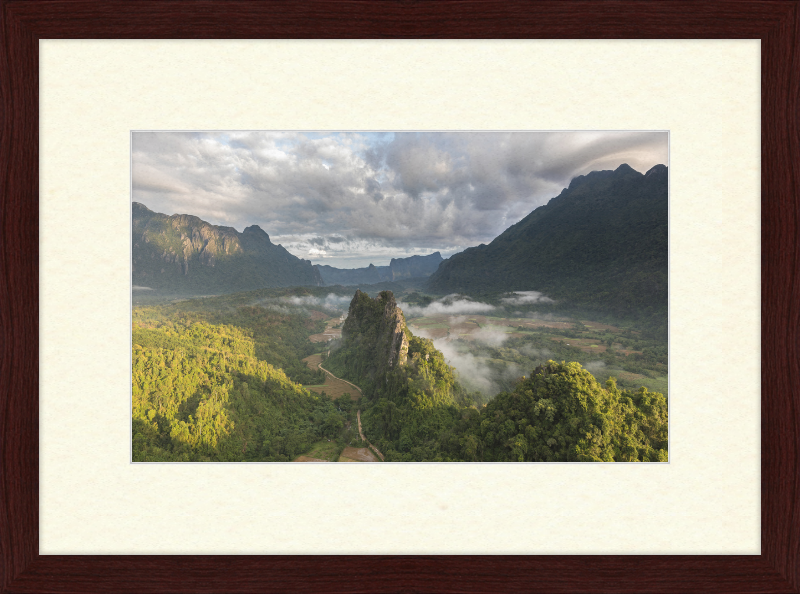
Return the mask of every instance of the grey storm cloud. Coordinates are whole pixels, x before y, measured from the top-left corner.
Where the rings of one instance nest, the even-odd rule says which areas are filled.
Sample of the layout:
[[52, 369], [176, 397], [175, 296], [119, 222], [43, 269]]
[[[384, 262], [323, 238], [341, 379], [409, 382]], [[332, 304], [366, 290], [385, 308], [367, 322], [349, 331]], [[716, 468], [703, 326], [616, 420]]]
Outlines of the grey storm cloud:
[[667, 132], [412, 132], [378, 133], [246, 132], [134, 132], [132, 139], [132, 199], [165, 214], [189, 213], [213, 223], [241, 229], [256, 223], [295, 255], [342, 267], [388, 263], [389, 258], [440, 251], [446, 257], [469, 246], [486, 243], [564, 189], [573, 177], [601, 169], [614, 169], [624, 162], [642, 173], [657, 163], [668, 164]]

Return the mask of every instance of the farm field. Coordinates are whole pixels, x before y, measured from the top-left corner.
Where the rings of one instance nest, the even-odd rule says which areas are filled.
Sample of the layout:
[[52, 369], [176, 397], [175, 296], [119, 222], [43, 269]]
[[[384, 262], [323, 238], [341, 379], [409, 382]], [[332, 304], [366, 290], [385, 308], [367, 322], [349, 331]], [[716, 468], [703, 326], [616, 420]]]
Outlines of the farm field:
[[333, 462], [337, 461], [339, 448], [335, 440], [321, 440], [313, 445], [310, 450], [294, 459], [295, 462]]
[[[333, 377], [326, 373], [324, 383], [320, 385], [307, 385], [303, 387], [318, 393], [324, 392], [334, 400], [338, 398], [346, 393], [350, 393], [352, 400], [358, 400], [361, 393], [346, 382]], [[317, 371], [322, 360], [322, 356], [318, 354], [307, 356], [304, 360], [310, 369]]]
[[369, 448], [362, 448], [346, 447], [339, 458], [338, 462], [380, 462], [374, 454]]
[[[328, 342], [336, 339], [341, 338], [341, 322], [340, 318], [332, 318], [326, 321], [326, 329], [320, 333], [311, 335], [309, 338], [310, 342], [317, 343]], [[315, 311], [311, 313], [318, 315], [313, 319], [321, 319], [327, 316], [319, 312]]]

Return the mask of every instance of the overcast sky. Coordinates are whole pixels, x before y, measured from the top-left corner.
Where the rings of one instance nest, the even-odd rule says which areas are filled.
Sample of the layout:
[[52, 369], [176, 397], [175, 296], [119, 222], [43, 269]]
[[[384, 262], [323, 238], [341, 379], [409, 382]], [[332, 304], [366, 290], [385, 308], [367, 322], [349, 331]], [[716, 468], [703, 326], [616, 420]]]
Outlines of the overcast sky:
[[443, 257], [490, 240], [559, 193], [574, 177], [594, 170], [615, 169], [624, 162], [643, 173], [657, 163], [668, 165], [668, 136], [666, 132], [253, 132], [233, 132], [134, 132], [132, 136], [132, 199], [162, 214], [191, 214], [216, 225], [232, 226], [239, 231], [255, 223], [296, 256], [341, 268], [388, 264], [391, 258], [441, 251]]

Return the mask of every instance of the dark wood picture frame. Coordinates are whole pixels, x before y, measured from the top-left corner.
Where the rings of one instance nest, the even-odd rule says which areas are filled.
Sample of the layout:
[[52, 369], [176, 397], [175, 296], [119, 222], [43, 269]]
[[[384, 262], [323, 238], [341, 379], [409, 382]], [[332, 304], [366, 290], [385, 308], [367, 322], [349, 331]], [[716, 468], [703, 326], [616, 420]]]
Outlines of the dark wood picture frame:
[[[0, 135], [0, 459], [0, 592], [244, 592], [267, 591], [341, 592], [424, 591], [465, 592], [800, 592], [800, 342], [800, 290], [799, 267], [800, 190], [800, 5], [798, 1], [643, 2], [621, 1], [545, 1], [337, 2], [316, 0], [283, 2], [20, 0], [0, 0], [0, 91], [3, 107]], [[81, 38], [317, 38], [739, 38], [762, 39], [762, 249], [761, 556], [372, 556], [352, 565], [335, 556], [39, 556], [38, 373], [39, 362], [38, 39]]]

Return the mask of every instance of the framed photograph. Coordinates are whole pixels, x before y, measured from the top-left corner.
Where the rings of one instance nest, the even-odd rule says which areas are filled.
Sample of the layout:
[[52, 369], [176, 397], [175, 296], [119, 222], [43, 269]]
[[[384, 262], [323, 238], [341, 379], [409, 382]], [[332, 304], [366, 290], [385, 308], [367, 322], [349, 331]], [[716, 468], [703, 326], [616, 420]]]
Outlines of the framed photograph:
[[132, 461], [137, 462], [668, 462], [668, 133], [664, 131], [190, 131], [132, 131]]
[[[799, 591], [795, 546], [797, 428], [791, 257], [796, 250], [796, 191], [797, 117], [797, 3], [640, 4], [579, 2], [567, 4], [468, 3], [403, 4], [255, 3], [51, 3], [5, 2], [2, 82], [8, 117], [2, 143], [4, 351], [2, 381], [3, 591], [153, 591], [352, 590], [353, 561], [371, 564], [357, 587], [372, 591]], [[131, 431], [131, 274], [166, 275], [175, 254], [158, 252], [165, 266], [138, 268], [130, 207], [139, 183], [152, 191], [188, 182], [155, 167], [130, 177], [134, 130], [264, 130], [328, 131], [667, 130], [670, 134], [670, 435], [668, 464], [548, 465], [512, 464], [131, 464], [138, 445]], [[301, 230], [305, 252], [334, 249]], [[209, 198], [201, 214], [219, 227], [225, 220]], [[188, 188], [198, 203], [213, 184], [206, 180]], [[400, 456], [407, 445], [389, 431], [385, 442]], [[141, 430], [142, 455], [161, 455]], [[142, 407], [142, 422], [155, 420], [158, 409]], [[266, 451], [288, 457], [288, 451], [270, 441]], [[500, 300], [532, 297], [512, 288]]]

